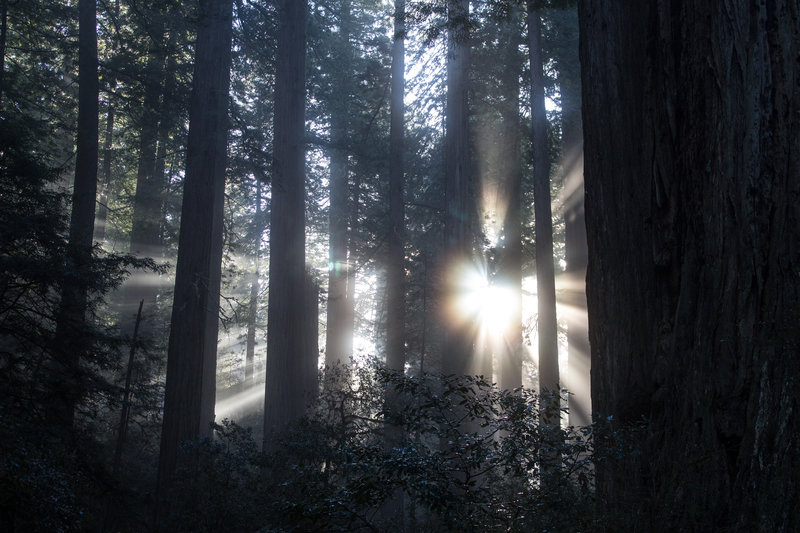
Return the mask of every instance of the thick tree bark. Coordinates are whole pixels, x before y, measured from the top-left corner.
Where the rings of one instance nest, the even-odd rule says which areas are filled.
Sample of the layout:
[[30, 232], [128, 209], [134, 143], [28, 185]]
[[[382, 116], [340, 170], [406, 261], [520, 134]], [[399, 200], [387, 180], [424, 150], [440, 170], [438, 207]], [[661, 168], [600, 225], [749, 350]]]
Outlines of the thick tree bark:
[[232, 1], [201, 0], [190, 113], [190, 121], [174, 297], [169, 340], [164, 415], [159, 463], [158, 486], [159, 504], [163, 504], [179, 459], [178, 452], [181, 442], [210, 434], [214, 415], [216, 360], [223, 230], [223, 204], [225, 180], [228, 120], [227, 116], [232, 32]]
[[460, 315], [459, 302], [460, 292], [464, 290], [462, 277], [464, 270], [472, 267], [472, 221], [476, 217], [471, 193], [468, 90], [469, 40], [468, 20], [469, 16], [469, 0], [448, 0], [447, 104], [445, 122], [445, 237], [443, 261], [445, 289], [443, 322], [445, 335], [442, 357], [442, 369], [447, 374], [465, 374], [473, 372], [473, 325]]
[[335, 48], [336, 69], [333, 75], [334, 89], [340, 101], [334, 103], [331, 113], [331, 139], [333, 146], [330, 157], [330, 171], [329, 246], [330, 250], [326, 339], [326, 365], [348, 364], [352, 355], [352, 342], [353, 330], [349, 320], [353, 303], [348, 292], [348, 279], [352, 266], [348, 261], [349, 235], [348, 227], [349, 215], [349, 159], [347, 150], [351, 75], [348, 71], [352, 62], [352, 46], [350, 42], [350, 0], [341, 0], [339, 14], [339, 33]]
[[94, 0], [80, 0], [78, 5], [79, 15], [79, 69], [78, 120], [76, 144], [76, 163], [68, 244], [68, 258], [76, 280], [62, 288], [60, 308], [56, 328], [55, 345], [56, 373], [52, 385], [56, 394], [47, 412], [48, 422], [58, 430], [69, 431], [73, 425], [75, 408], [81, 396], [80, 359], [90, 349], [86, 326], [87, 296], [87, 280], [83, 279], [92, 259], [93, 234], [97, 185], [98, 158], [99, 92], [96, 27], [96, 9]]
[[304, 299], [298, 296], [303, 294], [305, 282], [305, 200], [304, 165], [305, 56], [307, 5], [305, 1], [283, 0], [280, 5], [280, 25], [278, 40], [275, 90], [274, 141], [274, 159], [270, 222], [270, 255], [266, 383], [265, 400], [265, 445], [271, 432], [282, 430], [286, 424], [300, 417], [304, 410], [304, 396], [302, 374], [303, 355], [307, 350], [306, 330], [303, 319]]
[[404, 189], [404, 145], [405, 31], [405, 0], [395, 0], [394, 37], [392, 51], [391, 82], [390, 136], [389, 183], [389, 222], [387, 264], [387, 304], [386, 323], [387, 347], [386, 363], [391, 370], [403, 372], [405, 364], [405, 254], [404, 250], [405, 230]]
[[647, 432], [639, 456], [598, 469], [598, 494], [605, 503], [625, 508], [628, 516], [641, 518], [628, 529], [673, 530], [800, 531], [800, 456], [797, 452], [799, 374], [800, 266], [800, 72], [800, 6], [791, 0], [712, 2], [616, 2], [585, 0], [580, 3], [584, 114], [586, 213], [589, 253], [587, 283], [594, 411], [623, 423], [645, 419]]
[[550, 192], [550, 158], [547, 134], [547, 122], [544, 91], [544, 75], [541, 44], [541, 20], [539, 12], [531, 2], [528, 6], [527, 26], [531, 77], [531, 105], [533, 164], [536, 271], [537, 281], [538, 321], [537, 326], [539, 362], [539, 393], [553, 395], [543, 412], [543, 421], [558, 428], [559, 420], [557, 410], [560, 393], [554, 271], [551, 199]]

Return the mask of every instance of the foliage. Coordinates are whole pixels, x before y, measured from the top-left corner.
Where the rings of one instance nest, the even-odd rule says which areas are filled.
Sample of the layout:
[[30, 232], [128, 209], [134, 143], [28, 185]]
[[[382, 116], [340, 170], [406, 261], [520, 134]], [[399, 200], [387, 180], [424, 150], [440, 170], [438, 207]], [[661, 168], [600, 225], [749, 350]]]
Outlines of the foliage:
[[[226, 421], [216, 427], [216, 439], [190, 443], [183, 449], [188, 459], [176, 494], [183, 494], [169, 521], [171, 529], [188, 531], [241, 530], [284, 531], [397, 531], [399, 524], [387, 521], [388, 511], [402, 493], [405, 527], [413, 531], [586, 531], [598, 525], [593, 506], [593, 460], [616, 460], [634, 452], [620, 430], [610, 430], [609, 420], [600, 425], [606, 445], [602, 457], [593, 455], [593, 427], [552, 430], [538, 422], [542, 404], [538, 395], [529, 390], [499, 391], [482, 377], [424, 376], [408, 377], [380, 368], [365, 367], [349, 371], [331, 368], [309, 415], [282, 434], [268, 437], [262, 454], [248, 430]], [[386, 406], [387, 391], [394, 392], [393, 408]]]
[[[132, 269], [157, 270], [153, 262], [125, 255], [107, 254], [95, 249], [90, 263], [80, 270], [72, 264], [67, 253], [67, 195], [58, 185], [59, 179], [69, 171], [51, 167], [37, 152], [46, 136], [43, 125], [12, 110], [4, 112], [0, 132], [0, 197], [4, 206], [0, 213], [0, 349], [0, 480], [0, 524], [12, 524], [11, 530], [56, 531], [81, 530], [86, 512], [95, 505], [97, 488], [102, 487], [101, 470], [97, 455], [99, 444], [93, 433], [80, 430], [99, 421], [98, 414], [121, 396], [112, 379], [120, 359], [119, 349], [125, 341], [114, 328], [96, 318], [68, 333], [86, 340], [87, 351], [82, 356], [79, 375], [69, 377], [58, 364], [55, 355], [60, 347], [55, 344], [55, 326], [62, 290], [72, 286], [89, 286], [89, 311], [93, 316], [104, 303], [104, 296], [120, 284]], [[79, 417], [72, 435], [56, 435], [45, 420], [55, 395], [67, 388], [80, 391]]]

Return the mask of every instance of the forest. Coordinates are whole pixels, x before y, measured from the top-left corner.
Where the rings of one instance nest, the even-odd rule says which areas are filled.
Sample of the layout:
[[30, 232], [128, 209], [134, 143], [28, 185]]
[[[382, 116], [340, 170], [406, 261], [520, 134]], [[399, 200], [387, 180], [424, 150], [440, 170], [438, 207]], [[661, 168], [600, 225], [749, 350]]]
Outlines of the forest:
[[797, 532], [800, 526], [800, 3], [789, 0], [0, 0], [0, 531], [30, 532], [361, 532]]

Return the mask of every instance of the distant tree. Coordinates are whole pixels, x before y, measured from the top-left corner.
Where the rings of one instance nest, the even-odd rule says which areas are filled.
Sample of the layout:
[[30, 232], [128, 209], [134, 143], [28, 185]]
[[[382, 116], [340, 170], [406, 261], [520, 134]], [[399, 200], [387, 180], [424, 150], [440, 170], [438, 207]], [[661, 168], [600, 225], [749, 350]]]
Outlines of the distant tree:
[[469, 373], [473, 350], [472, 325], [467, 321], [456, 318], [459, 294], [463, 287], [459, 274], [471, 266], [472, 254], [472, 233], [475, 214], [472, 193], [469, 135], [468, 71], [470, 47], [469, 38], [469, 0], [448, 0], [447, 7], [448, 34], [447, 77], [447, 100], [445, 118], [445, 239], [443, 251], [443, 263], [445, 280], [444, 307], [445, 340], [442, 356], [442, 367], [445, 373], [460, 374]]
[[350, 0], [343, 0], [337, 4], [339, 33], [332, 44], [336, 67], [332, 74], [332, 91], [335, 96], [330, 105], [331, 138], [330, 163], [330, 193], [329, 224], [330, 246], [326, 340], [326, 365], [349, 363], [353, 345], [353, 322], [354, 304], [351, 292], [353, 283], [350, 242], [351, 203], [349, 181], [350, 168], [349, 159], [350, 108], [353, 52], [350, 36], [352, 20]]
[[[543, 412], [543, 423], [557, 427], [560, 422], [558, 405], [560, 394], [554, 267], [553, 246], [553, 233], [550, 188], [550, 155], [547, 131], [548, 126], [545, 106], [544, 83], [544, 70], [541, 41], [541, 15], [534, 2], [529, 2], [527, 16], [529, 58], [531, 78], [530, 82], [533, 159], [534, 209], [536, 243], [535, 247], [538, 309], [537, 328], [539, 363], [539, 389], [547, 408]], [[547, 394], [552, 395], [548, 405]]]
[[592, 402], [595, 413], [622, 424], [643, 420], [647, 427], [637, 456], [598, 468], [597, 494], [602, 505], [624, 510], [626, 519], [613, 530], [799, 531], [800, 523], [800, 455], [797, 448], [800, 351], [800, 203], [800, 65], [798, 61], [799, 8], [795, 1], [743, 2], [617, 2], [582, 0], [580, 6], [587, 234], [589, 246], [587, 288], [592, 364]]
[[201, 0], [190, 113], [189, 135], [173, 307], [169, 340], [164, 415], [159, 461], [158, 500], [163, 504], [179, 459], [179, 446], [184, 441], [210, 434], [214, 416], [217, 338], [219, 317], [220, 280], [228, 119], [228, 97], [231, 57], [232, 1]]
[[552, 25], [556, 32], [552, 53], [558, 74], [558, 85], [561, 108], [561, 169], [564, 181], [561, 196], [563, 203], [565, 260], [567, 264], [563, 273], [564, 285], [558, 300], [568, 308], [565, 317], [567, 327], [569, 382], [565, 384], [569, 390], [569, 419], [572, 426], [591, 424], [590, 374], [589, 348], [585, 285], [587, 253], [584, 207], [583, 168], [583, 137], [581, 117], [580, 76], [580, 64], [578, 58], [578, 41], [577, 10], [574, 5], [563, 9], [550, 10]]
[[75, 281], [62, 286], [60, 310], [57, 319], [55, 342], [56, 362], [61, 375], [52, 385], [56, 395], [48, 412], [48, 417], [53, 426], [65, 430], [72, 430], [75, 408], [82, 394], [80, 383], [80, 359], [89, 349], [89, 340], [86, 331], [87, 294], [89, 283], [85, 276], [91, 263], [97, 182], [98, 158], [99, 89], [98, 74], [96, 20], [96, 9], [94, 0], [80, 0], [78, 5], [79, 15], [79, 85], [75, 175], [72, 196], [72, 207], [69, 231], [68, 254]]
[[501, 198], [505, 205], [505, 211], [502, 226], [501, 240], [498, 244], [498, 263], [494, 283], [511, 290], [515, 295], [508, 325], [503, 333], [501, 345], [497, 354], [499, 383], [501, 389], [514, 390], [522, 385], [523, 332], [522, 327], [522, 216], [521, 212], [522, 190], [522, 164], [520, 150], [520, 73], [522, 65], [519, 49], [521, 39], [518, 32], [523, 10], [513, 7], [509, 12], [507, 20], [501, 21], [500, 52], [504, 58], [500, 79], [502, 98], [499, 104], [500, 122], [498, 160], [498, 174], [501, 181]]
[[7, 35], [8, 13], [8, 0], [2, 0], [0, 3], [0, 109], [2, 109], [2, 100], [4, 87], [5, 71], [5, 62]]
[[394, 38], [392, 46], [391, 81], [391, 104], [389, 179], [388, 197], [389, 217], [387, 264], [387, 312], [386, 316], [387, 350], [386, 361], [389, 368], [402, 373], [405, 365], [405, 249], [404, 162], [404, 136], [405, 122], [404, 118], [405, 68], [405, 0], [395, 0], [394, 11]]
[[255, 213], [253, 219], [254, 253], [254, 265], [250, 285], [250, 292], [248, 306], [245, 365], [245, 383], [247, 387], [254, 385], [254, 371], [257, 317], [258, 313], [258, 301], [260, 293], [260, 274], [259, 269], [261, 242], [263, 237], [265, 221], [261, 210], [262, 196], [262, 182], [258, 180], [256, 186]]
[[[159, 255], [161, 206], [163, 187], [160, 177], [156, 175], [155, 169], [162, 96], [165, 77], [165, 45], [164, 2], [156, 2], [151, 8], [144, 28], [149, 38], [146, 64], [142, 79], [144, 95], [138, 120], [139, 140], [135, 195], [133, 201], [133, 213], [130, 240], [130, 251], [145, 257], [155, 257]], [[155, 294], [151, 287], [147, 291], [148, 300]], [[134, 300], [138, 301], [139, 297], [135, 295]]]
[[106, 122], [103, 143], [102, 166], [102, 178], [100, 182], [100, 189], [97, 202], [97, 208], [94, 231], [94, 241], [99, 244], [104, 245], [108, 211], [109, 193], [111, 177], [112, 153], [114, 125], [116, 112], [114, 102], [109, 98], [107, 104]]
[[304, 410], [303, 383], [303, 357], [307, 348], [304, 308], [307, 299], [303, 297], [305, 289], [305, 142], [304, 138], [306, 30], [307, 6], [306, 1], [282, 0], [280, 7], [275, 89], [273, 139], [273, 165], [270, 222], [270, 253], [267, 352], [264, 419], [265, 443], [271, 432], [281, 430], [287, 423], [300, 417]]

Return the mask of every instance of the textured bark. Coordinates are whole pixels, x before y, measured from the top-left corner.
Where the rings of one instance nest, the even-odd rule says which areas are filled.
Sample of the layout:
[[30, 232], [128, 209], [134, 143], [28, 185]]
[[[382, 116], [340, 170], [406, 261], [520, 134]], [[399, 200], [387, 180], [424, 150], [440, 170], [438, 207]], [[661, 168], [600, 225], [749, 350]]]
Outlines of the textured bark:
[[349, 236], [348, 225], [350, 211], [349, 191], [348, 130], [351, 75], [348, 71], [352, 62], [352, 46], [350, 42], [350, 1], [342, 0], [339, 12], [339, 31], [335, 49], [336, 68], [333, 74], [334, 90], [340, 100], [334, 103], [331, 112], [331, 138], [333, 146], [330, 158], [330, 173], [329, 244], [330, 248], [326, 340], [326, 365], [348, 364], [352, 355], [352, 341], [353, 331], [350, 319], [353, 303], [348, 292], [348, 279], [352, 266], [348, 261]]
[[447, 104], [445, 122], [445, 238], [443, 262], [445, 281], [445, 302], [444, 331], [445, 335], [442, 358], [442, 370], [448, 374], [466, 374], [472, 372], [473, 332], [472, 324], [458, 316], [459, 291], [464, 290], [460, 276], [462, 269], [470, 266], [472, 246], [471, 222], [475, 215], [471, 192], [468, 89], [469, 41], [468, 21], [469, 11], [469, 0], [448, 0]]
[[282, 430], [286, 424], [300, 417], [304, 410], [302, 368], [303, 355], [307, 349], [306, 330], [303, 318], [305, 274], [305, 209], [304, 154], [305, 56], [307, 5], [305, 1], [283, 0], [280, 5], [280, 24], [278, 43], [275, 88], [275, 102], [273, 154], [274, 158], [270, 220], [270, 257], [266, 380], [264, 422], [266, 445], [271, 432]]
[[158, 495], [160, 504], [164, 503], [178, 460], [180, 442], [210, 435], [214, 416], [216, 359], [223, 232], [223, 204], [225, 181], [228, 117], [227, 119], [232, 29], [232, 1], [201, 0], [190, 111], [189, 133], [174, 296], [168, 350], [165, 402], [158, 476]]
[[387, 296], [386, 317], [387, 353], [386, 358], [387, 366], [391, 369], [402, 372], [405, 365], [405, 253], [404, 249], [405, 233], [404, 188], [404, 137], [405, 39], [405, 0], [395, 0], [394, 37], [392, 51], [391, 82], [389, 186], [389, 223], [387, 265]]
[[600, 500], [622, 507], [639, 530], [797, 531], [800, 527], [800, 456], [797, 439], [800, 423], [796, 413], [800, 395], [797, 324], [800, 319], [800, 91], [800, 6], [791, 0], [703, 2], [614, 2], [585, 0], [580, 3], [585, 146], [586, 214], [589, 249], [587, 287], [592, 355], [592, 398], [595, 411], [624, 423], [644, 417], [647, 430], [640, 456], [597, 470]]
[[[538, 315], [537, 327], [539, 362], [539, 389], [541, 393], [550, 393], [556, 395], [549, 408], [557, 408], [560, 391], [559, 378], [556, 309], [553, 252], [552, 218], [550, 188], [550, 157], [547, 136], [547, 121], [544, 94], [544, 75], [541, 44], [541, 20], [539, 12], [530, 3], [528, 7], [527, 27], [528, 32], [529, 57], [531, 76], [531, 105], [533, 164], [536, 269], [537, 283]], [[543, 413], [546, 423], [558, 425], [558, 417], [553, 417], [552, 411]]]
[[97, 185], [98, 158], [99, 92], [96, 26], [96, 8], [93, 0], [80, 0], [78, 5], [79, 15], [79, 70], [78, 119], [76, 143], [76, 162], [68, 243], [68, 256], [70, 267], [78, 279], [62, 288], [62, 292], [55, 337], [56, 380], [52, 385], [56, 394], [47, 412], [48, 421], [55, 428], [68, 431], [73, 425], [75, 408], [82, 394], [80, 383], [80, 359], [90, 348], [86, 331], [87, 291], [87, 281], [79, 276], [85, 273], [91, 261]]

